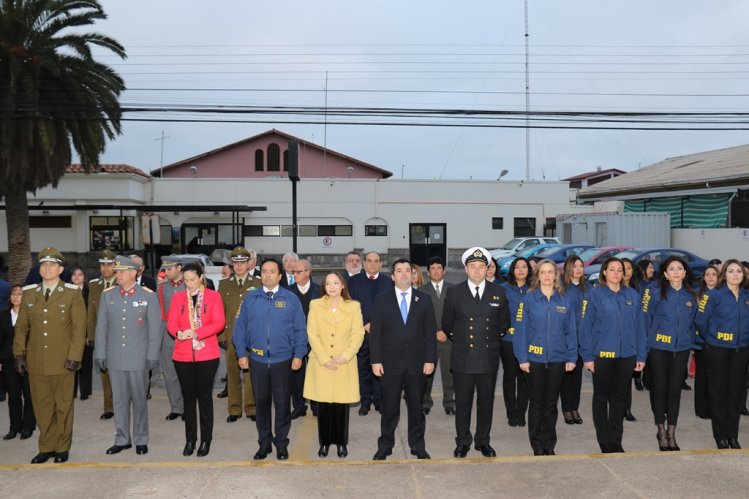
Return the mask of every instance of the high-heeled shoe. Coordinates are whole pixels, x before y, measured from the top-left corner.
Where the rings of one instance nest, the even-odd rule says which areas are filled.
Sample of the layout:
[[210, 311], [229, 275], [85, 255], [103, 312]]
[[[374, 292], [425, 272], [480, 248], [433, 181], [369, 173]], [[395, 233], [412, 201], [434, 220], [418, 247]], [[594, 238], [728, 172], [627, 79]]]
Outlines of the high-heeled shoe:
[[183, 456], [190, 456], [194, 453], [195, 447], [195, 442], [187, 442], [185, 445], [183, 452]]
[[572, 417], [574, 423], [579, 425], [583, 424], [583, 420], [577, 410], [573, 410], [575, 411], [571, 411]]
[[668, 446], [670, 451], [680, 451], [680, 447], [678, 445], [675, 440], [675, 435], [676, 425], [669, 425], [667, 432], [667, 436]]
[[633, 422], [637, 420], [636, 418], [628, 408], [625, 413], [625, 419], [628, 421]]
[[667, 432], [664, 424], [658, 424], [657, 426], [658, 428], [656, 437], [658, 442], [659, 450], [662, 451], [668, 451], [670, 450], [667, 436]]
[[318, 456], [321, 457], [327, 457], [328, 455], [329, 450], [329, 446], [327, 445], [321, 445], [318, 452]]
[[575, 424], [572, 414], [572, 412], [568, 411], [563, 411], [563, 418], [565, 423], [571, 425]]
[[337, 454], [339, 458], [342, 458], [347, 457], [348, 453], [346, 445], [338, 445], [337, 448]]

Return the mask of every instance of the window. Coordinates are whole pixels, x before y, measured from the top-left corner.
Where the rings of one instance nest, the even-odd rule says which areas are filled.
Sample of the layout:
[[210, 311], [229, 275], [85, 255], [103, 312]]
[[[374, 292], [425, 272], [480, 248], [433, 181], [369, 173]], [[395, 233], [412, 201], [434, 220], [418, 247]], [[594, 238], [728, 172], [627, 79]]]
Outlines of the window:
[[134, 217], [130, 216], [125, 217], [109, 216], [92, 216], [90, 219], [90, 247], [91, 251], [98, 251], [104, 249], [111, 249], [116, 252], [120, 251], [133, 249], [133, 233]]
[[283, 171], [288, 172], [289, 170], [289, 159], [288, 150], [284, 150], [283, 153]]
[[299, 237], [317, 237], [317, 225], [299, 225]]
[[386, 230], [388, 229], [387, 225], [365, 225], [365, 236], [387, 236], [388, 231]]
[[318, 225], [318, 236], [352, 236], [352, 225]]
[[281, 228], [281, 237], [293, 237], [293, 226], [291, 225], [282, 225]]
[[281, 234], [281, 230], [279, 225], [245, 225], [243, 231], [243, 235], [246, 237], [279, 237]]
[[503, 217], [492, 217], [492, 229], [495, 230], [502, 230], [503, 228]]
[[536, 219], [529, 217], [514, 217], [514, 236], [517, 237], [530, 236], [534, 236], [536, 232]]
[[280, 171], [280, 164], [281, 158], [280, 149], [278, 145], [273, 143], [268, 146], [267, 153], [267, 171], [271, 171], [276, 172]]
[[29, 228], [72, 228], [72, 216], [29, 216]]
[[255, 152], [255, 171], [264, 171], [264, 153], [262, 149], [257, 149]]

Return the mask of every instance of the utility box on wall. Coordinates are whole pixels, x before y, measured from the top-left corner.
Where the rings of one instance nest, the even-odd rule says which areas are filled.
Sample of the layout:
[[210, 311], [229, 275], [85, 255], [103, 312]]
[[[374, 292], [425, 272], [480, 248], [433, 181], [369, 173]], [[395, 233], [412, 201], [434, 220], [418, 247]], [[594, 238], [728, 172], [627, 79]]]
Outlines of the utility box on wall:
[[600, 247], [607, 246], [658, 247], [671, 247], [670, 215], [666, 213], [655, 212], [639, 213], [629, 213], [615, 212], [613, 213], [598, 213], [563, 215], [557, 215], [557, 233], [561, 238], [562, 244], [577, 243], [589, 243]]

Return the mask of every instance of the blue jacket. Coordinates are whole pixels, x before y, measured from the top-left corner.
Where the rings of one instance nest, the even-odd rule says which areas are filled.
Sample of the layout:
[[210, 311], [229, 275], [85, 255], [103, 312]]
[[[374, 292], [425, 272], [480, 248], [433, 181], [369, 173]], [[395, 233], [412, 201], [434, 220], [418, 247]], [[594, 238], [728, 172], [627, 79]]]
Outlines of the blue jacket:
[[623, 358], [635, 356], [637, 362], [645, 362], [647, 353], [647, 341], [644, 315], [641, 311], [641, 303], [640, 294], [633, 289], [623, 286], [618, 292], [614, 292], [605, 285], [599, 285], [590, 290], [583, 304], [581, 328], [579, 333], [580, 355], [585, 363], [593, 361], [595, 357], [606, 358]]
[[727, 285], [707, 291], [700, 301], [695, 321], [701, 336], [708, 345], [729, 348], [740, 348], [749, 346], [749, 290], [740, 287], [738, 300]]
[[521, 303], [517, 314], [513, 344], [513, 350], [519, 364], [531, 361], [544, 363], [559, 362], [567, 362], [576, 363], [578, 356], [577, 331], [575, 321], [575, 313], [570, 301], [566, 296], [555, 291], [549, 300], [538, 288], [528, 292]]
[[679, 352], [691, 349], [694, 341], [695, 333], [694, 319], [697, 311], [697, 301], [694, 294], [683, 288], [677, 291], [669, 286], [665, 299], [661, 299], [661, 291], [659, 286], [652, 286], [645, 289], [642, 299], [642, 309], [646, 317], [646, 323], [649, 348], [674, 352]]
[[508, 282], [504, 282], [500, 284], [504, 289], [508, 303], [511, 322], [511, 327], [503, 337], [501, 341], [512, 343], [514, 338], [516, 321], [520, 304], [523, 298], [527, 293], [529, 288], [528, 283], [522, 286], [512, 285]]
[[572, 308], [575, 315], [576, 329], [579, 332], [582, 316], [582, 306], [585, 296], [580, 285], [570, 284], [564, 294], [567, 298]]
[[271, 299], [262, 287], [252, 291], [246, 295], [241, 305], [233, 328], [233, 342], [238, 356], [243, 357], [249, 352], [252, 361], [272, 364], [289, 360], [293, 358], [303, 358], [307, 353], [307, 337], [306, 322], [300, 301], [294, 293], [281, 286]]

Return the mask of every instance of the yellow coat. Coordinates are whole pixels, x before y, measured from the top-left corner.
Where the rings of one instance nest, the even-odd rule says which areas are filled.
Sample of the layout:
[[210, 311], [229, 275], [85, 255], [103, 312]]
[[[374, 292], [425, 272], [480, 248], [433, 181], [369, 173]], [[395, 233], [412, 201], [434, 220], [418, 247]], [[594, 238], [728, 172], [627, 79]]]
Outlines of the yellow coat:
[[[308, 341], [311, 347], [304, 385], [304, 397], [313, 401], [332, 403], [357, 403], [360, 399], [357, 360], [356, 355], [362, 344], [364, 336], [363, 320], [359, 302], [354, 300], [345, 301], [341, 298], [335, 313], [330, 306], [329, 297], [325, 296], [323, 298], [311, 300], [307, 326]], [[335, 370], [330, 370], [322, 365], [337, 356], [343, 356], [346, 361]]]

